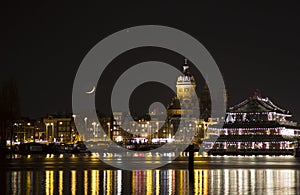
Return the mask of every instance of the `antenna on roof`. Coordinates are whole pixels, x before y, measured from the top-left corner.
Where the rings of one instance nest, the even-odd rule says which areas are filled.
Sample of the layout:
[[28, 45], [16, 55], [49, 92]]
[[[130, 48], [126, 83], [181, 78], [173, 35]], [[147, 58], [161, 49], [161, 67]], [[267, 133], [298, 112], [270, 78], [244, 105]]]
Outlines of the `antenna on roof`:
[[261, 91], [259, 89], [255, 89], [253, 95], [254, 98], [259, 97], [261, 98]]

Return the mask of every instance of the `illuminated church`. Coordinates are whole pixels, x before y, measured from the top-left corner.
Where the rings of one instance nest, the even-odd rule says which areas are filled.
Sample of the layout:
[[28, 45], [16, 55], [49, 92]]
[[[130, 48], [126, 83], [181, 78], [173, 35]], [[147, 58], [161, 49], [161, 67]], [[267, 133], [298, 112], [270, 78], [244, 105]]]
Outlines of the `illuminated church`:
[[[156, 110], [149, 113], [151, 120], [147, 119], [142, 119], [129, 124], [125, 121], [122, 125], [129, 133], [138, 132], [138, 137], [143, 137], [153, 141], [154, 138], [156, 140], [159, 139], [170, 141], [178, 130], [182, 132], [188, 131], [192, 130], [196, 132], [195, 142], [201, 142], [207, 135], [206, 131], [207, 131], [209, 125], [215, 123], [211, 120], [210, 115], [210, 106], [211, 104], [209, 91], [206, 84], [200, 94], [200, 98], [192, 95], [196, 89], [196, 80], [191, 73], [190, 68], [186, 59], [185, 60], [182, 66], [182, 74], [178, 76], [176, 84], [176, 88], [177, 96], [175, 96], [167, 107], [167, 120], [164, 114]], [[192, 117], [195, 110], [196, 109], [200, 110], [200, 116]], [[180, 121], [184, 121], [186, 124], [183, 125], [182, 129], [179, 129]], [[178, 97], [180, 97], [182, 101], [183, 106], [181, 108], [180, 102]], [[183, 118], [183, 110], [185, 117], [187, 118]], [[137, 122], [139, 124], [134, 124]]]
[[201, 90], [200, 97], [192, 98], [193, 91], [196, 91], [196, 81], [193, 75], [191, 74], [189, 66], [185, 58], [185, 62], [182, 67], [183, 68], [182, 73], [183, 74], [178, 77], [176, 85], [177, 95], [173, 99], [167, 109], [168, 113], [168, 118], [170, 127], [173, 131], [172, 133], [178, 129], [179, 123], [182, 118], [182, 109], [178, 97], [182, 98], [182, 103], [187, 105], [183, 105], [184, 108], [189, 108], [184, 112], [187, 113], [187, 117], [189, 117], [189, 113], [192, 113], [195, 108], [200, 110], [200, 116], [196, 118], [188, 118], [190, 124], [188, 124], [183, 128], [188, 129], [192, 128], [196, 130], [195, 142], [201, 142], [208, 136], [207, 133], [208, 126], [215, 123], [210, 117], [211, 103], [209, 91], [207, 85], [205, 84], [203, 89]]

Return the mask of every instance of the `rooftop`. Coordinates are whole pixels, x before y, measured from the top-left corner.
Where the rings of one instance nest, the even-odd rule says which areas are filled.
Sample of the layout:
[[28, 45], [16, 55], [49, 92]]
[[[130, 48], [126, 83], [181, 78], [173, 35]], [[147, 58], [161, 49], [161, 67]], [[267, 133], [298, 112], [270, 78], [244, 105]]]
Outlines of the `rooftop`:
[[238, 104], [228, 109], [228, 112], [235, 113], [249, 113], [253, 112], [255, 113], [270, 112], [274, 112], [282, 114], [290, 115], [290, 112], [277, 106], [267, 97], [263, 98], [261, 97], [259, 92], [255, 91], [253, 96], [252, 96]]

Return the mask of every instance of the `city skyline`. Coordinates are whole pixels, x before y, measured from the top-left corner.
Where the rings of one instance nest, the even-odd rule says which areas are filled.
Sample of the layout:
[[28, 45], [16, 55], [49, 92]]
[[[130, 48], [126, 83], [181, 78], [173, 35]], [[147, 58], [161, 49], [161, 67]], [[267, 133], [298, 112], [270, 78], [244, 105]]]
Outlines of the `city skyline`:
[[[293, 116], [289, 111], [282, 108], [273, 103], [269, 97], [262, 97], [260, 90], [255, 90], [251, 96], [238, 104], [229, 107], [226, 111], [226, 116], [221, 116], [215, 117], [211, 116], [211, 103], [208, 91], [202, 91], [199, 98], [193, 98], [193, 92], [197, 87], [197, 80], [191, 70], [191, 65], [186, 58], [182, 65], [182, 73], [177, 77], [176, 88], [176, 94], [163, 112], [155, 107], [141, 119], [137, 116], [132, 116], [134, 120], [131, 120], [131, 113], [116, 111], [109, 115], [96, 111], [97, 115], [97, 119], [90, 118], [86, 115], [65, 113], [61, 115], [58, 114], [50, 115], [33, 120], [13, 118], [10, 119], [7, 134], [10, 141], [18, 144], [26, 142], [61, 143], [91, 142], [100, 141], [106, 142], [107, 138], [126, 145], [134, 143], [139, 144], [149, 143], [154, 144], [165, 142], [171, 143], [175, 141], [182, 141], [180, 137], [175, 137], [178, 131], [186, 133], [193, 130], [193, 144], [199, 145], [205, 143], [201, 151], [205, 152], [210, 151], [212, 154], [217, 152], [224, 153], [224, 148], [230, 154], [236, 155], [236, 153], [245, 154], [245, 149], [249, 149], [248, 154], [252, 154], [254, 150], [265, 153], [276, 154], [283, 152], [288, 155], [293, 154], [294, 145], [299, 134], [299, 123], [288, 119]], [[185, 118], [183, 113], [193, 113], [196, 104], [203, 113], [197, 116]], [[190, 108], [184, 104], [194, 105]], [[222, 94], [226, 97], [226, 91]], [[182, 127], [179, 123], [183, 123]]]

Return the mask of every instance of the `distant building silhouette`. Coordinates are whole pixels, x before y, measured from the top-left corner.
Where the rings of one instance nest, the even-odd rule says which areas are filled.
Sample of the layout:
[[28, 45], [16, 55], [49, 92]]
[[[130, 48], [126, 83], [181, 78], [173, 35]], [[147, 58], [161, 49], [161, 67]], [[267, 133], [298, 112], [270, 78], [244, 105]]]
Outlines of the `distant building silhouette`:
[[13, 132], [12, 121], [18, 119], [20, 116], [20, 106], [18, 90], [17, 84], [16, 80], [12, 79], [9, 80], [4, 82], [3, 82], [0, 87], [0, 144], [1, 150], [0, 148], [0, 153], [6, 150], [3, 149], [6, 147], [7, 138], [9, 137], [12, 138]]

